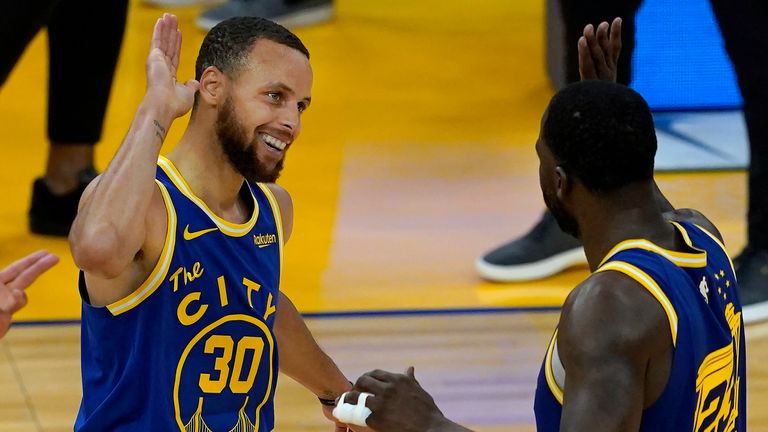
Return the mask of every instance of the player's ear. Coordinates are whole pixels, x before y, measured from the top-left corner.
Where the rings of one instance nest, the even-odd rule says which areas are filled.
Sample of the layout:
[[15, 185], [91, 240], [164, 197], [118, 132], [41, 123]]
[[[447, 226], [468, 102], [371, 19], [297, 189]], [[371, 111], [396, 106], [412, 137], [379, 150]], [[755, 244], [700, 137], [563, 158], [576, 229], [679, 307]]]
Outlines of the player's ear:
[[563, 200], [567, 195], [570, 191], [571, 185], [571, 179], [561, 165], [555, 166], [555, 189], [556, 195], [558, 199]]
[[200, 80], [199, 97], [205, 104], [214, 106], [223, 102], [224, 95], [225, 79], [224, 73], [215, 66], [209, 66], [202, 74]]

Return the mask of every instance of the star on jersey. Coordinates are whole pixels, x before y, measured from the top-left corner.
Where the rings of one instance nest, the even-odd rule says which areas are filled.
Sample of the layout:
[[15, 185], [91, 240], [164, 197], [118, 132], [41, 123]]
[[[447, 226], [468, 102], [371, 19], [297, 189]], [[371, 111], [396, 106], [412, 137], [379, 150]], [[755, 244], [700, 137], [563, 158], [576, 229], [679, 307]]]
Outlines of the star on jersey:
[[708, 297], [709, 289], [706, 281], [706, 277], [702, 277], [702, 280], [699, 285], [699, 289], [705, 301], [708, 303]]

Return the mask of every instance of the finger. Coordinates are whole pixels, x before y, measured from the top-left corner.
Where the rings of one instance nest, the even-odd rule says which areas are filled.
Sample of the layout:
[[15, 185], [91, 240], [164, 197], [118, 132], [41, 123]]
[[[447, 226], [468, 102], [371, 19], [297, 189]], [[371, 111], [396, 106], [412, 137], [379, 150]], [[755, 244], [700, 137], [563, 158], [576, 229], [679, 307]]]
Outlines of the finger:
[[4, 287], [0, 287], [0, 314], [10, 314], [14, 307], [14, 304], [16, 300], [12, 289], [2, 286]]
[[406, 370], [406, 375], [415, 380], [415, 370], [414, 366], [409, 366]]
[[196, 92], [199, 90], [200, 84], [197, 80], [188, 80], [185, 84], [186, 87], [192, 90], [194, 91], [192, 92]]
[[605, 58], [597, 40], [593, 27], [590, 23], [585, 29], [585, 33], [584, 35], [587, 41], [589, 47], [589, 51], [593, 61], [595, 70], [598, 71], [605, 69]]
[[[358, 390], [350, 390], [344, 394], [344, 400], [341, 400], [341, 396], [337, 402], [337, 405], [343, 403], [353, 404], [354, 405], [358, 403], [360, 396], [363, 392]], [[377, 400], [375, 394], [368, 392], [364, 392], [370, 394], [366, 400], [366, 406], [373, 410]]]
[[9, 288], [21, 291], [25, 289], [43, 273], [51, 268], [59, 262], [59, 258], [55, 255], [51, 254], [46, 254], [25, 269], [11, 281], [7, 284]]
[[181, 36], [181, 31], [177, 28], [176, 31], [172, 61], [173, 67], [178, 70], [178, 66], [180, 62], [180, 58]]
[[155, 23], [151, 42], [150, 51], [155, 48], [160, 49], [161, 45], [162, 23], [162, 18], [158, 18]]
[[383, 394], [386, 389], [392, 385], [372, 377], [368, 374], [366, 374], [360, 377], [359, 377], [354, 386], [354, 390], [367, 392], [374, 394]]
[[586, 38], [582, 36], [578, 42], [579, 69], [581, 80], [590, 80], [597, 79], [597, 77], [593, 61], [589, 49]]
[[17, 277], [22, 272], [31, 266], [40, 259], [46, 256], [51, 255], [49, 251], [40, 250], [24, 257], [16, 261], [9, 265], [4, 269], [0, 271], [0, 283], [8, 283]]
[[382, 370], [376, 369], [364, 374], [377, 380], [385, 382], [393, 382], [399, 378], [403, 374], [394, 373]]
[[177, 48], [177, 44], [178, 20], [176, 16], [171, 13], [168, 18], [168, 38], [169, 48], [168, 55], [171, 60], [175, 57], [175, 53]]
[[[609, 40], [609, 31], [610, 25], [606, 22], [602, 22], [598, 27], [596, 32], [598, 43], [601, 49], [605, 56], [610, 57]], [[606, 58], [606, 61], [610, 60], [610, 58]]]
[[28, 302], [26, 294], [20, 290], [12, 290], [13, 301], [9, 312], [12, 314], [23, 308]]
[[164, 12], [162, 20], [162, 27], [161, 40], [162, 42], [161, 49], [163, 53], [166, 57], [170, 57], [169, 53], [170, 45], [169, 41], [170, 33], [170, 15]]
[[169, 25], [168, 38], [168, 51], [167, 53], [169, 61], [173, 62], [176, 52], [177, 37], [177, 33], [178, 29], [174, 27], [172, 21]]
[[611, 24], [609, 40], [610, 38], [610, 50], [609, 52], [614, 61], [617, 62], [620, 55], [620, 52], [622, 47], [621, 32], [623, 20], [619, 17], [616, 17]]

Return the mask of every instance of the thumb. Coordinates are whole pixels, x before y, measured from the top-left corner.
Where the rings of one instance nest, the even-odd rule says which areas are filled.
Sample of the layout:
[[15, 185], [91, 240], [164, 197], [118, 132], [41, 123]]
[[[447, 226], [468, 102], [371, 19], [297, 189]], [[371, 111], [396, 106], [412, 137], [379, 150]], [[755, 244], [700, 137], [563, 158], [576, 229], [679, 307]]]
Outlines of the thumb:
[[200, 85], [200, 83], [196, 80], [192, 79], [194, 80], [189, 80], [183, 85], [186, 87], [195, 92], [199, 89]]
[[418, 385], [418, 382], [415, 377], [415, 370], [414, 366], [409, 366], [406, 371], [406, 375], [414, 380]]

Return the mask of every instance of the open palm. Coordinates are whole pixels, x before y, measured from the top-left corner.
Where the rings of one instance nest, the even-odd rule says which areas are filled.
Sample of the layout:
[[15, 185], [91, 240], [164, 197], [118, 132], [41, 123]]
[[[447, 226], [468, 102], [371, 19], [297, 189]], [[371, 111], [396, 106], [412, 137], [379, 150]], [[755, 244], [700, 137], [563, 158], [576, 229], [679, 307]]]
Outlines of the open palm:
[[195, 93], [200, 83], [192, 79], [183, 84], [179, 83], [176, 78], [179, 62], [181, 43], [181, 33], [178, 27], [178, 20], [176, 16], [171, 14], [164, 14], [155, 24], [151, 45], [151, 49], [147, 61], [147, 92], [158, 96], [165, 102], [174, 118], [180, 117], [192, 108]]

